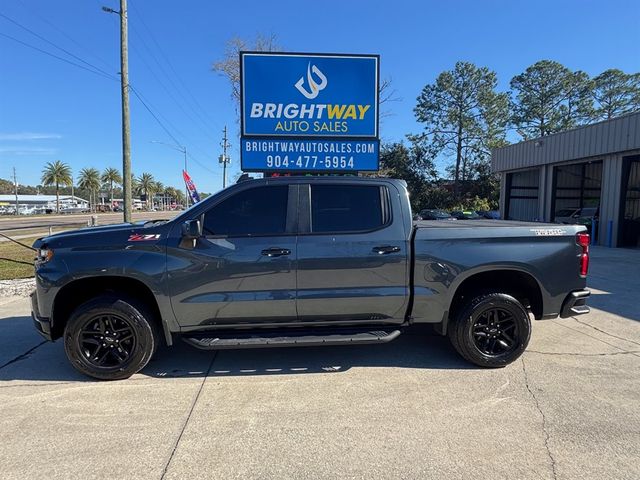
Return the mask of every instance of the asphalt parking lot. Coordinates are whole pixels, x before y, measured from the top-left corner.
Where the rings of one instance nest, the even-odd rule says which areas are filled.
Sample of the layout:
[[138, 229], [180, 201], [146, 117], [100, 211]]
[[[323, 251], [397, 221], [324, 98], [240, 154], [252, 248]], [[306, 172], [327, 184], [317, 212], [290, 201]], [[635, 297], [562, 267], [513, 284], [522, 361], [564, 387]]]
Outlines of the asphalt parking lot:
[[0, 478], [296, 478], [345, 478], [640, 479], [640, 310], [638, 306], [640, 251], [594, 248], [590, 276], [592, 314], [574, 319], [535, 322], [531, 345], [521, 360], [501, 370], [482, 370], [462, 362], [444, 338], [416, 330], [385, 346], [331, 347], [200, 352], [183, 345], [163, 349], [142, 373], [121, 382], [96, 382], [78, 375], [67, 363], [61, 343], [43, 343], [31, 326], [27, 299], [0, 297]]

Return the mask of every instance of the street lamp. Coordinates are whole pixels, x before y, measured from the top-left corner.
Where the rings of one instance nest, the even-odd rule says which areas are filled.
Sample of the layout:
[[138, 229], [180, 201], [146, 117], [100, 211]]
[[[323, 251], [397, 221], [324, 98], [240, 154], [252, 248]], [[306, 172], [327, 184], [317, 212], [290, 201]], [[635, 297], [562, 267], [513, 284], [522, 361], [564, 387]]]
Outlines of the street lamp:
[[[159, 141], [153, 140], [150, 143], [160, 144], [173, 149], [177, 151], [182, 152], [184, 156], [184, 171], [187, 172], [187, 148], [181, 145], [174, 145]], [[185, 207], [189, 207], [189, 196], [188, 189], [185, 182], [185, 203], [186, 203]]]

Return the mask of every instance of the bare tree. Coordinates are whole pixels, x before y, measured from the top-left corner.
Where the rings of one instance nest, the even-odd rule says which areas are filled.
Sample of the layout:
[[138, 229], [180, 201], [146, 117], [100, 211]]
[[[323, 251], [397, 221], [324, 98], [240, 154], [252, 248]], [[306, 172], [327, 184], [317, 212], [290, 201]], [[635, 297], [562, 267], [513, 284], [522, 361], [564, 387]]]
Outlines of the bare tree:
[[382, 108], [383, 105], [402, 100], [401, 98], [397, 96], [397, 91], [393, 88], [392, 81], [392, 77], [381, 80], [378, 91], [379, 101], [379, 117], [382, 119], [388, 117], [392, 115], [392, 111], [385, 109], [384, 111]]
[[239, 53], [243, 51], [273, 52], [282, 51], [282, 48], [278, 45], [276, 36], [272, 34], [268, 36], [258, 34], [253, 42], [249, 42], [239, 37], [233, 37], [226, 43], [225, 50], [223, 57], [220, 61], [215, 62], [212, 67], [214, 71], [226, 77], [229, 81], [231, 85], [231, 96], [239, 105], [240, 95], [240, 76]]
[[[239, 108], [240, 94], [240, 76], [239, 53], [242, 51], [275, 52], [284, 51], [278, 42], [275, 34], [266, 35], [258, 34], [253, 42], [248, 41], [239, 37], [233, 37], [226, 44], [223, 58], [213, 64], [212, 69], [228, 79], [231, 86], [231, 97], [236, 101], [236, 108]], [[379, 106], [401, 100], [396, 91], [393, 87], [391, 78], [386, 78], [381, 81], [379, 88]], [[391, 111], [386, 110], [380, 112], [380, 118], [391, 116]]]

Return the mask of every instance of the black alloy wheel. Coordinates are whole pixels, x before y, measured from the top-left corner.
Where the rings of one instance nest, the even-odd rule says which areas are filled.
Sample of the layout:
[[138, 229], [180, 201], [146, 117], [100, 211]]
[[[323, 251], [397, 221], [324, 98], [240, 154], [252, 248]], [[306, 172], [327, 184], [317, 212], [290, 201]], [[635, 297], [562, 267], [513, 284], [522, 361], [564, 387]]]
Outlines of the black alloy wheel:
[[85, 375], [102, 380], [115, 380], [128, 378], [145, 367], [153, 355], [159, 344], [159, 335], [157, 321], [149, 307], [135, 299], [113, 294], [105, 294], [88, 301], [75, 309], [65, 326], [64, 339], [65, 352], [73, 367]]
[[483, 353], [487, 355], [498, 355], [507, 353], [516, 347], [518, 343], [518, 332], [517, 323], [513, 315], [509, 310], [498, 307], [490, 307], [478, 314], [473, 325], [473, 336], [476, 347]]
[[460, 355], [468, 361], [476, 365], [484, 367], [504, 367], [519, 358], [528, 345], [531, 333], [531, 325], [529, 314], [520, 301], [508, 294], [497, 292], [493, 292], [478, 295], [462, 303], [448, 325], [447, 333], [453, 346]]
[[126, 364], [135, 348], [136, 344], [136, 335], [131, 325], [124, 317], [117, 315], [99, 315], [89, 318], [81, 329], [80, 334], [77, 338], [78, 348], [89, 363], [97, 367], [118, 367]]

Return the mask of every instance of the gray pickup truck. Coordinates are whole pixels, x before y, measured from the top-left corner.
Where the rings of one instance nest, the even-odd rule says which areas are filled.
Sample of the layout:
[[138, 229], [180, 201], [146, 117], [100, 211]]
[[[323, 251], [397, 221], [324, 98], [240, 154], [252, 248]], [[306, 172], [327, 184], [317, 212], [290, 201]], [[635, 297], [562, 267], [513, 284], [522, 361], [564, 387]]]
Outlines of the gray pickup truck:
[[455, 349], [467, 360], [482, 367], [503, 367], [518, 358], [527, 346], [531, 331], [530, 314], [537, 319], [565, 317], [588, 313], [586, 279], [589, 256], [589, 237], [584, 226], [539, 224], [491, 220], [413, 222], [406, 184], [400, 180], [346, 177], [289, 177], [243, 181], [199, 203], [170, 221], [155, 221], [92, 228], [56, 234], [35, 241], [37, 290], [32, 294], [32, 314], [37, 330], [50, 341], [63, 337], [66, 354], [76, 369], [98, 379], [124, 379], [144, 368], [161, 342], [171, 345], [178, 338], [200, 349], [369, 344], [390, 342], [415, 324], [431, 324], [439, 334], [448, 335]]

